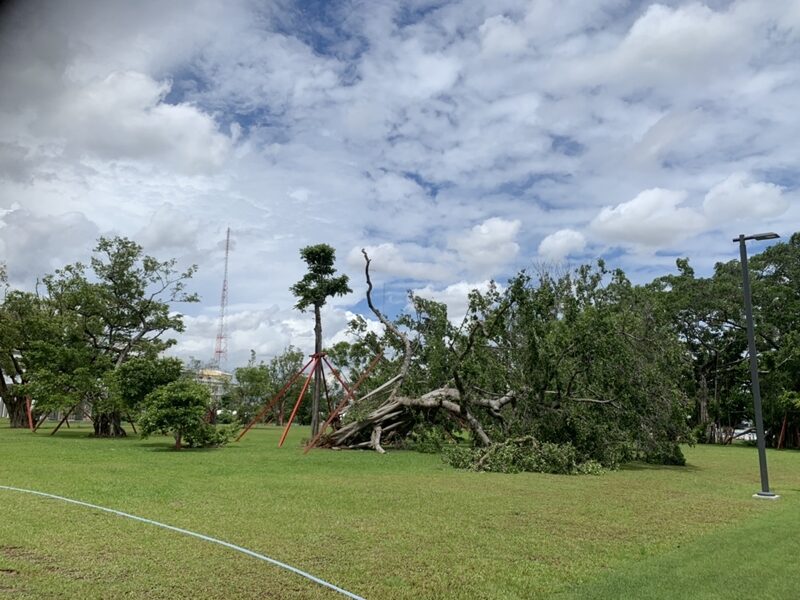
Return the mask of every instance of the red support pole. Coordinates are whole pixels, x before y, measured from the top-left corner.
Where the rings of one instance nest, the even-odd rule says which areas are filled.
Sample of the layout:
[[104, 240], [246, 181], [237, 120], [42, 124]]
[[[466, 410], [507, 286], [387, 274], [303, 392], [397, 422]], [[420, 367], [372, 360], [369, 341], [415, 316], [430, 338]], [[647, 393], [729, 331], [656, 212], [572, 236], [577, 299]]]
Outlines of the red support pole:
[[353, 391], [357, 390], [372, 370], [384, 356], [382, 350], [371, 362], [366, 369], [359, 378], [356, 383], [353, 387]]
[[324, 358], [325, 362], [348, 394], [340, 402], [320, 429], [318, 433], [305, 448], [304, 454], [307, 454], [317, 443], [327, 428], [345, 407], [349, 399], [355, 400], [354, 393], [365, 379], [370, 370], [376, 365], [382, 354], [379, 354], [372, 362], [366, 371], [359, 379], [351, 391], [342, 380], [337, 370], [333, 368], [326, 358]]
[[26, 396], [25, 400], [26, 402], [26, 409], [30, 432], [35, 432], [33, 421], [32, 414], [32, 404], [30, 396]]
[[270, 402], [266, 404], [256, 417], [254, 417], [251, 421], [236, 439], [237, 443], [257, 422], [259, 422], [266, 414], [286, 393], [294, 383], [311, 364], [314, 360], [313, 356], [301, 370], [294, 374], [294, 375], [290, 380]]
[[282, 447], [286, 437], [298, 410], [301, 402], [306, 392], [312, 378], [316, 370], [316, 367], [319, 361], [319, 356], [315, 354], [312, 360], [312, 367], [308, 376], [307, 377], [303, 387], [294, 406], [279, 442], [278, 448]]
[[353, 393], [344, 381], [337, 370], [331, 365], [327, 358], [323, 356], [323, 359], [325, 363], [333, 373], [336, 378], [353, 400], [356, 400]]

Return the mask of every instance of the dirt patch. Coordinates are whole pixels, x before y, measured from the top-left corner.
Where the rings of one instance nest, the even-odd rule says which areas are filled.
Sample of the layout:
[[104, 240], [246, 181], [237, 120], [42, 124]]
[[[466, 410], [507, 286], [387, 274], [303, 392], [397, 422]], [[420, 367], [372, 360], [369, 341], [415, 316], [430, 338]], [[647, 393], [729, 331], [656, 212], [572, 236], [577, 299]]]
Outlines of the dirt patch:
[[[0, 557], [4, 557], [18, 563], [25, 563], [39, 567], [48, 573], [55, 574], [73, 580], [83, 580], [87, 579], [87, 575], [78, 569], [58, 563], [55, 559], [45, 554], [41, 553], [18, 546], [0, 546]], [[0, 568], [0, 576], [15, 575], [19, 575], [20, 571], [17, 569], [6, 567]]]

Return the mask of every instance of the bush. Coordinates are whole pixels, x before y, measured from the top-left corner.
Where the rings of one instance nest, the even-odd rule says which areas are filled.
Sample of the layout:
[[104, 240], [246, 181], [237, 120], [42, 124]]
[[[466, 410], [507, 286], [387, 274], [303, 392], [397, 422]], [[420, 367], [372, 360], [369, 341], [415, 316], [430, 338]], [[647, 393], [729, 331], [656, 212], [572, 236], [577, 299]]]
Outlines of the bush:
[[570, 444], [541, 443], [530, 435], [491, 445], [487, 448], [468, 448], [456, 446], [446, 449], [443, 455], [444, 461], [456, 468], [504, 473], [535, 472], [558, 474], [598, 474], [604, 471], [600, 462], [592, 460], [578, 462], [576, 449]]
[[237, 434], [240, 428], [239, 425], [227, 424], [229, 425], [213, 425], [202, 421], [197, 427], [185, 432], [184, 439], [187, 446], [192, 447], [222, 447], [231, 441]]
[[225, 425], [234, 424], [238, 422], [237, 414], [233, 411], [225, 409], [217, 412], [216, 419], [217, 424]]
[[684, 466], [686, 463], [686, 459], [677, 443], [664, 442], [652, 450], [645, 454], [643, 458], [645, 462], [653, 464]]
[[226, 445], [238, 433], [239, 425], [224, 425], [216, 426], [206, 422], [211, 398], [208, 388], [196, 382], [188, 380], [179, 380], [158, 388], [146, 396], [139, 419], [142, 437], [146, 437], [154, 433], [172, 434], [175, 440], [175, 448], [179, 450], [183, 447], [220, 447]]
[[435, 425], [433, 426], [417, 426], [411, 433], [407, 445], [409, 449], [422, 453], [435, 454], [442, 452], [446, 444], [444, 440], [444, 430], [440, 427]]

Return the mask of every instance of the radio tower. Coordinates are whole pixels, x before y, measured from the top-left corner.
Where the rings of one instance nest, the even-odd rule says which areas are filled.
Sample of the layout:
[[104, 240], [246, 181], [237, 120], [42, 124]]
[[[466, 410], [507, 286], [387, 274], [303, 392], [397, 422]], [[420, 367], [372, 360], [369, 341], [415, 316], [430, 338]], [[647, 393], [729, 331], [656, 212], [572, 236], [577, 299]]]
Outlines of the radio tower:
[[225, 325], [225, 319], [228, 300], [228, 264], [230, 245], [230, 229], [228, 226], [226, 235], [225, 252], [224, 275], [221, 294], [219, 320], [214, 353], [213, 364], [218, 368], [227, 358], [227, 335]]

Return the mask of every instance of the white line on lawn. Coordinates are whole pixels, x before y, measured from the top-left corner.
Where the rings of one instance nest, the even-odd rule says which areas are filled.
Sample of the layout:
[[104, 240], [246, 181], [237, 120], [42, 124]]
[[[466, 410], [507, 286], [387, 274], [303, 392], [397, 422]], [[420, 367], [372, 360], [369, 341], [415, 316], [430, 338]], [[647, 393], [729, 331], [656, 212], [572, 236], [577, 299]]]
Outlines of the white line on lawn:
[[156, 526], [224, 546], [287, 570], [310, 580], [318, 584], [338, 592], [354, 600], [366, 600], [359, 596], [292, 566], [264, 555], [228, 542], [198, 533], [120, 511], [64, 497], [38, 491], [0, 485], [0, 489], [30, 494], [53, 499], [106, 512]]

